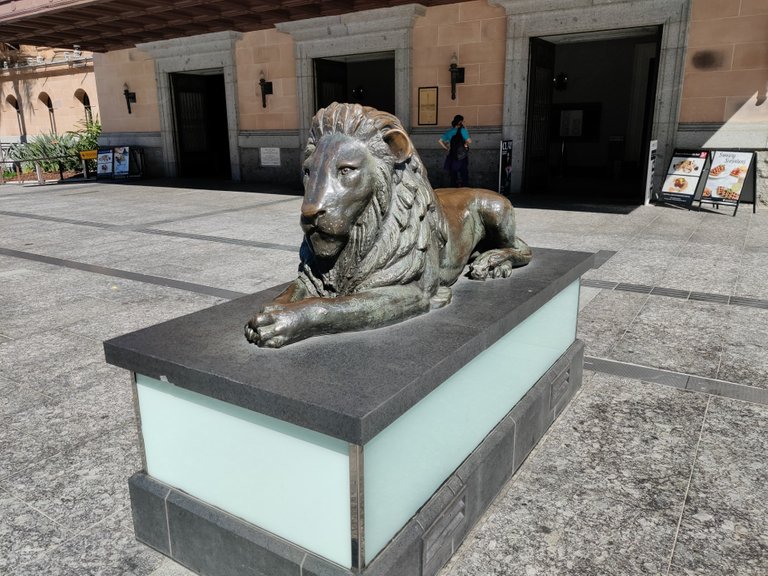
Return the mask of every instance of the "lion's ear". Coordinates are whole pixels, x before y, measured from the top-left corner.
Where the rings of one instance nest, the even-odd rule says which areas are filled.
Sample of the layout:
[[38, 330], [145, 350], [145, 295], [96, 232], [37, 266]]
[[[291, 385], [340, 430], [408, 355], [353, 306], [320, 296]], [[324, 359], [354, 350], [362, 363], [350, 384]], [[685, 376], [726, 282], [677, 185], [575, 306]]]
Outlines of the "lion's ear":
[[412, 155], [412, 145], [410, 139], [404, 131], [397, 129], [391, 129], [382, 137], [389, 147], [396, 159], [396, 163], [402, 163], [409, 159]]

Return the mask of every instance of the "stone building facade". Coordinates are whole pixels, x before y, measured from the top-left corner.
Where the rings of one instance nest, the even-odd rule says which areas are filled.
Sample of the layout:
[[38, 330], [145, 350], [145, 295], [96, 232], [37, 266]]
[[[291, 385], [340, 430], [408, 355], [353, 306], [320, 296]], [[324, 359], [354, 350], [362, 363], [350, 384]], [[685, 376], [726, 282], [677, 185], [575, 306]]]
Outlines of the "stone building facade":
[[99, 119], [97, 90], [92, 55], [76, 48], [64, 49], [22, 45], [0, 51], [0, 146], [26, 141], [28, 137], [51, 132], [58, 133], [81, 129], [87, 120]]
[[[104, 144], [142, 146], [149, 175], [202, 177], [216, 175], [236, 180], [298, 183], [301, 151], [312, 115], [329, 96], [368, 103], [379, 100], [407, 126], [436, 187], [448, 183], [437, 141], [455, 114], [462, 114], [472, 137], [471, 184], [496, 189], [499, 185], [501, 141], [511, 142], [510, 193], [542, 191], [543, 196], [643, 203], [647, 198], [645, 181], [650, 140], [658, 142], [655, 184], [676, 148], [733, 148], [759, 151], [759, 190], [766, 196], [768, 135], [768, 36], [768, 0], [472, 0], [454, 3], [439, 1], [409, 4], [391, 1], [388, 7], [345, 12], [337, 2], [320, 2], [318, 16], [298, 12], [269, 26], [211, 27], [202, 34], [178, 34], [155, 39], [148, 24], [129, 46], [97, 49], [92, 58], [96, 93], [88, 95], [99, 102]], [[9, 130], [8, 105], [3, 101], [0, 134]], [[123, 94], [126, 87], [137, 96], [129, 112]], [[461, 73], [452, 86], [452, 62]], [[323, 16], [323, 4], [337, 8]]]

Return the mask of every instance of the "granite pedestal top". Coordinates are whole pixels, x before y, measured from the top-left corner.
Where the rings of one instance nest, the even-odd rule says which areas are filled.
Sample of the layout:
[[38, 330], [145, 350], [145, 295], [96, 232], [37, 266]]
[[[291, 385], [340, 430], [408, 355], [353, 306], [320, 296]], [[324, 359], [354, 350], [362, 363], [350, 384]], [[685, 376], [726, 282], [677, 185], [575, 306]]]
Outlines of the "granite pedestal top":
[[261, 349], [245, 341], [242, 328], [253, 313], [280, 293], [285, 286], [278, 286], [103, 342], [107, 362], [199, 393], [362, 446], [430, 392], [592, 267], [594, 255], [590, 253], [535, 248], [531, 264], [515, 270], [510, 278], [481, 282], [462, 278], [454, 285], [451, 305], [392, 326], [367, 331], [315, 337], [280, 349]]

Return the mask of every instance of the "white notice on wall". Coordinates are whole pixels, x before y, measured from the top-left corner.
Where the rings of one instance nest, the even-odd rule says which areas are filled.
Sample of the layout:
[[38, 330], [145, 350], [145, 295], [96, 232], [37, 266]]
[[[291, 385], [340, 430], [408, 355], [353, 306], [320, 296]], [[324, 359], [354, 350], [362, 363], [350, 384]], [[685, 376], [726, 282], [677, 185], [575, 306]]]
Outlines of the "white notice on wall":
[[645, 205], [649, 205], [653, 192], [653, 178], [655, 170], [655, 166], [658, 144], [658, 140], [652, 140], [650, 143], [647, 167], [646, 184]]
[[261, 161], [261, 166], [281, 166], [280, 152], [280, 148], [274, 147], [263, 147], [260, 149]]

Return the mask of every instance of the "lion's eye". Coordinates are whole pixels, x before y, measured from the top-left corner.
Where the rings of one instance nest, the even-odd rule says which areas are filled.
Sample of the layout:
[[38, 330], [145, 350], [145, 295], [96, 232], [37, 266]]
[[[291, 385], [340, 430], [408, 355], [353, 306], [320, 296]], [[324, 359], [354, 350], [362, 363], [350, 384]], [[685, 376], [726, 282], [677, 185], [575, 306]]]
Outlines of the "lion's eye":
[[308, 168], [304, 168], [303, 170], [303, 174], [305, 177], [309, 177], [310, 173], [310, 169]]
[[348, 166], [344, 166], [340, 168], [339, 169], [339, 174], [343, 176], [346, 176], [352, 173], [355, 169], [354, 167]]

